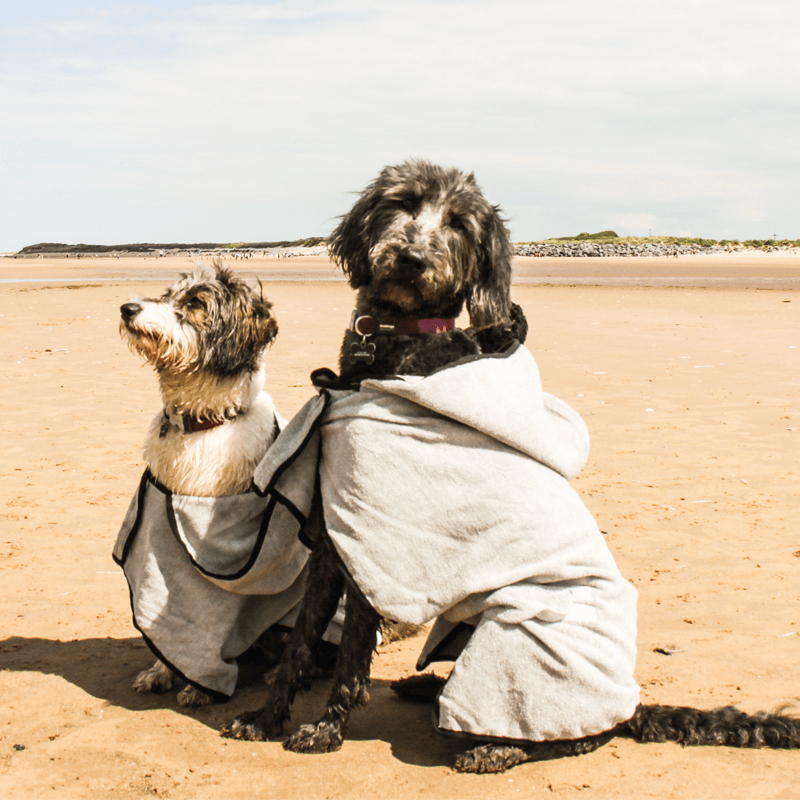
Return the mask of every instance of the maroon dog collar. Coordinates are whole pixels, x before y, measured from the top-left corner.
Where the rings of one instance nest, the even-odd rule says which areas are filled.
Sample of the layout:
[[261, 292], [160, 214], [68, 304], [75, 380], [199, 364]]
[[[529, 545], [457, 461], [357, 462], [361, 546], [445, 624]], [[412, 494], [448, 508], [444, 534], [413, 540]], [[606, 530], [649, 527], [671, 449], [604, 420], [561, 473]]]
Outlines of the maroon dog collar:
[[186, 434], [194, 433], [213, 429], [221, 426], [226, 423], [231, 421], [239, 416], [242, 412], [238, 410], [232, 413], [228, 413], [224, 419], [215, 419], [204, 417], [198, 417], [188, 414], [171, 414], [165, 409], [162, 423], [159, 435], [161, 439], [165, 437], [170, 427], [174, 427], [179, 431]]
[[220, 426], [229, 421], [228, 419], [218, 420], [214, 420], [200, 417], [196, 417], [186, 414], [183, 417], [184, 432], [191, 433], [212, 429]]
[[440, 333], [452, 331], [455, 327], [455, 320], [438, 318], [424, 319], [381, 319], [370, 316], [360, 316], [354, 311], [352, 316], [350, 329], [360, 335], [367, 336], [381, 333], [411, 335], [415, 334]]

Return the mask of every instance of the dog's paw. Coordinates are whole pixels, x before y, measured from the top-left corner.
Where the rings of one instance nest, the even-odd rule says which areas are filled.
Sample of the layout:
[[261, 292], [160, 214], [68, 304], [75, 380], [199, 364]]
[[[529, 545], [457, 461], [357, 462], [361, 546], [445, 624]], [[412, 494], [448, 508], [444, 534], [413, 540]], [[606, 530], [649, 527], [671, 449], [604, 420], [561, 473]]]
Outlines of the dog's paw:
[[210, 705], [213, 702], [212, 698], [204, 692], [191, 685], [187, 685], [182, 691], [178, 693], [177, 698], [178, 705], [186, 707]]
[[271, 715], [260, 710], [253, 712], [247, 712], [236, 718], [222, 729], [221, 735], [226, 738], [254, 741], [266, 741], [280, 736], [282, 731], [282, 724], [274, 721]]
[[501, 773], [520, 763], [529, 760], [525, 752], [521, 748], [492, 744], [477, 747], [460, 754], [456, 758], [454, 768], [457, 772], [486, 774], [491, 773]]
[[343, 742], [343, 737], [340, 725], [334, 725], [325, 722], [321, 722], [315, 725], [311, 724], [301, 726], [298, 731], [286, 740], [282, 746], [288, 751], [299, 753], [324, 753], [333, 752], [340, 749]]
[[150, 669], [140, 672], [131, 687], [138, 693], [162, 693], [170, 690], [173, 686], [174, 674], [171, 669], [158, 660]]

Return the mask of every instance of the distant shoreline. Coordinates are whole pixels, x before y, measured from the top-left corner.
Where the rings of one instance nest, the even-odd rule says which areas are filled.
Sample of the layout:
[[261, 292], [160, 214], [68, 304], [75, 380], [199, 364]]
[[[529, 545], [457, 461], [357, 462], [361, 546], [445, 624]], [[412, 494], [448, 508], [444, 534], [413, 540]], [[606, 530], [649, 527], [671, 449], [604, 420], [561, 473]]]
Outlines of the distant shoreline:
[[57, 254], [106, 255], [121, 254], [154, 255], [182, 255], [188, 253], [205, 254], [213, 252], [225, 253], [295, 249], [325, 249], [325, 239], [321, 237], [310, 237], [303, 239], [248, 243], [243, 242], [237, 243], [133, 243], [112, 245], [49, 243], [40, 243], [26, 246], [13, 255], [25, 257], [44, 255], [52, 256]]
[[[29, 260], [48, 258], [96, 259], [101, 258], [206, 258], [218, 256], [224, 259], [245, 260], [256, 258], [288, 258], [302, 256], [329, 256], [328, 244], [323, 240], [313, 245], [306, 244], [311, 240], [297, 240], [303, 244], [289, 242], [250, 244], [232, 246], [208, 244], [190, 245], [167, 245], [149, 244], [108, 246], [104, 245], [74, 245], [44, 244], [28, 246], [17, 252], [2, 254], [5, 258]], [[740, 244], [711, 244], [627, 241], [609, 243], [598, 241], [571, 241], [516, 244], [512, 246], [516, 257], [581, 258], [621, 258], [744, 255], [771, 255], [800, 256], [800, 247], [793, 243], [755, 246]]]
[[273, 257], [282, 258], [297, 256], [328, 255], [328, 250], [325, 245], [311, 246], [295, 246], [253, 247], [247, 246], [234, 248], [221, 246], [188, 246], [177, 248], [169, 248], [156, 245], [148, 246], [135, 246], [137, 249], [125, 249], [126, 246], [117, 247], [109, 246], [86, 246], [92, 249], [81, 250], [79, 244], [59, 249], [46, 250], [25, 248], [15, 253], [7, 253], [2, 256], [6, 258], [27, 260], [63, 258], [82, 259], [113, 258], [165, 258], [170, 257], [193, 258], [204, 258], [217, 257], [236, 260]]

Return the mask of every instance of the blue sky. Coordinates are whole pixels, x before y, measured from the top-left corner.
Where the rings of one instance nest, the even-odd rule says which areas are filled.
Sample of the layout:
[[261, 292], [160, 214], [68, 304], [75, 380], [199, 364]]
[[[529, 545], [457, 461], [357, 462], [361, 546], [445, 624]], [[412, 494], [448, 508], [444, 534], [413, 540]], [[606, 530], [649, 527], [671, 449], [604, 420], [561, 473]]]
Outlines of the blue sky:
[[72, 3], [31, 1], [0, 10], [0, 252], [43, 241], [74, 243], [258, 241], [328, 234], [357, 192], [386, 164], [419, 156], [474, 172], [488, 199], [504, 208], [515, 241], [614, 228], [619, 234], [800, 239], [796, 197], [800, 179], [800, 60], [795, 39], [800, 28], [800, 5], [794, 0], [485, 0], [406, 0], [390, 3], [373, 0], [242, 2]]

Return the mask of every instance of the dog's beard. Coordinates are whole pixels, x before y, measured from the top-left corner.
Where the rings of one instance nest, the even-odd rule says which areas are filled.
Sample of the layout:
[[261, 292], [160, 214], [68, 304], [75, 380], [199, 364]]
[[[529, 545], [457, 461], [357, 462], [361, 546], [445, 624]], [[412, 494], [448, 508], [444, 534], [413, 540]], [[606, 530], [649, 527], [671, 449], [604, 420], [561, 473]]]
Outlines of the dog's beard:
[[199, 367], [196, 343], [193, 338], [183, 333], [177, 338], [168, 337], [158, 330], [141, 330], [129, 328], [125, 323], [121, 323], [120, 330], [131, 351], [143, 358], [145, 362], [153, 366], [159, 371], [179, 372], [188, 373], [196, 371]]
[[381, 301], [397, 307], [402, 310], [410, 313], [420, 308], [424, 299], [422, 293], [413, 280], [403, 279], [388, 279], [381, 282], [377, 288], [377, 292]]
[[370, 285], [359, 289], [357, 307], [362, 314], [392, 317], [457, 317], [463, 307], [465, 291], [456, 284], [449, 283], [441, 284], [421, 278], [411, 279], [388, 276], [382, 279], [374, 279]]
[[408, 274], [407, 270], [400, 269], [392, 265], [388, 268], [381, 269], [376, 266], [371, 284], [362, 288], [362, 297], [372, 304], [372, 313], [381, 308], [408, 315], [420, 313], [439, 314], [456, 306], [460, 309], [464, 288], [459, 278], [460, 272], [451, 268], [437, 266], [431, 267], [419, 274]]
[[134, 334], [127, 330], [125, 326], [121, 324], [121, 329], [130, 350], [141, 357], [148, 363], [157, 363], [163, 348], [160, 338], [154, 335], [145, 333]]

